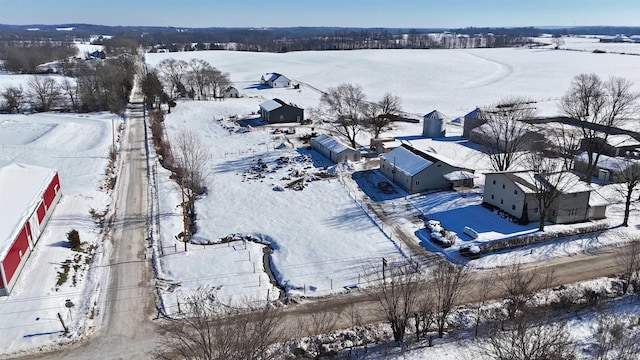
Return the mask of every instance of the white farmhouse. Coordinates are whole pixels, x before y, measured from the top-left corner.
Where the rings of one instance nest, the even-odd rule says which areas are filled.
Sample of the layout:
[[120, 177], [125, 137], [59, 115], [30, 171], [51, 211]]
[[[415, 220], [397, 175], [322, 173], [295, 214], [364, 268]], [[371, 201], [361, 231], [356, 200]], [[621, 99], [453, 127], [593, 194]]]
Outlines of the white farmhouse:
[[277, 73], [267, 73], [261, 76], [261, 84], [274, 88], [289, 87], [292, 81], [285, 76], [281, 74]]

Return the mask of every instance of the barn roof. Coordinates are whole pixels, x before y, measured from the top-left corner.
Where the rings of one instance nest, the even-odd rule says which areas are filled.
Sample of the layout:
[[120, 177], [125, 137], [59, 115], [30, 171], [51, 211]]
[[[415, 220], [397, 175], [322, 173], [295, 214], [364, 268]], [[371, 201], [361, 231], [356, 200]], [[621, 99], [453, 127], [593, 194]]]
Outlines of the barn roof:
[[36, 166], [14, 163], [1, 167], [0, 168], [0, 258], [3, 258], [9, 250], [22, 225], [35, 210], [38, 205], [42, 195], [55, 175], [55, 170]]
[[260, 105], [261, 108], [267, 111], [272, 111], [281, 107], [282, 107], [283, 104], [281, 102], [275, 101], [278, 99], [271, 99], [273, 100], [269, 100], [262, 103]]
[[314, 142], [315, 141], [327, 149], [334, 153], [338, 154], [344, 151], [351, 149], [351, 148], [339, 141], [328, 135], [324, 134], [314, 138]]
[[298, 106], [292, 103], [288, 103], [280, 99], [276, 98], [274, 98], [274, 99], [266, 101], [260, 104], [259, 106], [263, 109], [267, 111], [272, 111], [279, 108], [283, 106], [288, 106], [300, 109], [303, 109]]
[[434, 163], [416, 154], [404, 147], [400, 146], [381, 156], [381, 158], [385, 158], [389, 164], [393, 164], [395, 169], [404, 173], [409, 176], [414, 176]]

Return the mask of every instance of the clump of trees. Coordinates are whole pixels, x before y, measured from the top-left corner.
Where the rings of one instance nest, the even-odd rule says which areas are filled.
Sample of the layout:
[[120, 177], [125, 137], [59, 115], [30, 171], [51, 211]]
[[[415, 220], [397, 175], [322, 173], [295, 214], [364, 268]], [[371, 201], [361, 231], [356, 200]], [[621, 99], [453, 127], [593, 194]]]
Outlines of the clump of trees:
[[180, 319], [163, 321], [160, 325], [163, 334], [159, 349], [153, 352], [154, 358], [161, 359], [198, 359], [225, 360], [230, 359], [265, 360], [282, 358], [283, 348], [277, 344], [283, 340], [284, 329], [280, 310], [268, 304], [248, 307], [245, 311], [217, 301], [214, 291], [207, 287], [197, 289], [185, 299], [182, 306], [184, 317]]
[[587, 155], [587, 168], [585, 172], [585, 179], [590, 182], [594, 174], [595, 168], [608, 138], [614, 128], [619, 126], [622, 121], [632, 117], [637, 109], [637, 105], [640, 93], [634, 91], [631, 82], [627, 79], [616, 77], [611, 77], [604, 82], [597, 74], [580, 74], [573, 78], [569, 89], [560, 101], [560, 109], [565, 115], [578, 121], [582, 135], [582, 145]]
[[0, 46], [0, 60], [2, 60], [5, 70], [13, 73], [30, 74], [47, 72], [50, 70], [39, 68], [39, 65], [76, 56], [77, 52], [77, 48], [71, 43], [61, 42], [38, 41], [36, 42], [11, 43]]
[[397, 118], [401, 112], [399, 97], [388, 92], [377, 102], [369, 102], [361, 85], [345, 83], [328, 89], [321, 97], [318, 115], [331, 120], [337, 133], [346, 138], [352, 147], [357, 147], [356, 137], [363, 131], [369, 131], [374, 137], [378, 137], [390, 123], [392, 119]]
[[169, 89], [168, 95], [172, 98], [179, 96], [187, 96], [193, 99], [204, 100], [210, 98], [222, 97], [224, 90], [232, 84], [228, 73], [224, 73], [219, 70], [206, 61], [199, 59], [192, 59], [188, 62], [183, 60], [178, 60], [170, 58], [162, 60], [158, 65], [157, 68], [164, 85]]
[[379, 284], [370, 289], [386, 322], [391, 326], [394, 341], [402, 343], [411, 323], [415, 328], [415, 332], [418, 339], [429, 331], [435, 329], [441, 338], [446, 332], [450, 314], [457, 302], [468, 288], [469, 282], [469, 269], [462, 265], [455, 265], [443, 260], [438, 262], [427, 272], [426, 276], [430, 280], [428, 291], [423, 285], [423, 274], [415, 264], [389, 264], [384, 261], [382, 271], [371, 269], [369, 276], [372, 282]]

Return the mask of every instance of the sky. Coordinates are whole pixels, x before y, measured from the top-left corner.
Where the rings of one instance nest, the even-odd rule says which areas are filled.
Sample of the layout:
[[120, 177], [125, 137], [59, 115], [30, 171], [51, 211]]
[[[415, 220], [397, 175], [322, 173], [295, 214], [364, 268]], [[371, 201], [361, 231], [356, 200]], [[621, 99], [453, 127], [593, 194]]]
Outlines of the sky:
[[601, 0], [447, 0], [274, 0], [223, 0], [109, 0], [66, 0], [62, 1], [42, 0], [0, 0], [0, 23], [13, 25], [86, 23], [104, 25], [121, 25], [199, 27], [274, 27], [309, 26], [431, 28], [547, 26], [582, 26], [597, 25], [620, 26], [640, 26], [640, 0], [618, 0], [613, 3]]

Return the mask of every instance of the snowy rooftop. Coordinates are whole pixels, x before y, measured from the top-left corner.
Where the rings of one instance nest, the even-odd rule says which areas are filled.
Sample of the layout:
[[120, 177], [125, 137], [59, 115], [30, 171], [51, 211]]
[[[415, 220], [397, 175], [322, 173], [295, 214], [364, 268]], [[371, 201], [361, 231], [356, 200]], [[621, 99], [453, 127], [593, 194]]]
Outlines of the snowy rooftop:
[[0, 252], [0, 258], [9, 250], [18, 231], [20, 225], [24, 222], [25, 218], [32, 214], [39, 202], [39, 196], [44, 192], [55, 172], [55, 170], [35, 166], [13, 163], [0, 168], [0, 210]]
[[[611, 170], [616, 171], [621, 171], [626, 169], [634, 164], [634, 162], [630, 160], [624, 158], [616, 157], [612, 157], [601, 154], [598, 159], [597, 166], [603, 169]], [[576, 156], [576, 160], [583, 163], [587, 163], [588, 158], [586, 157], [588, 156], [586, 152], [582, 152]]]
[[624, 134], [620, 134], [618, 135], [609, 135], [607, 138], [607, 143], [612, 146], [617, 147], [640, 147], [640, 142], [634, 138], [628, 135]]
[[323, 134], [313, 139], [332, 152], [337, 154], [347, 150], [352, 149], [341, 142], [337, 140], [331, 136]]
[[395, 169], [400, 171], [410, 176], [414, 175], [418, 173], [433, 164], [433, 162], [429, 161], [405, 148], [401, 146], [396, 148], [385, 155], [381, 155], [381, 158], [385, 158], [390, 163], [394, 164]]
[[458, 180], [462, 180], [473, 179], [477, 177], [477, 176], [470, 172], [466, 171], [458, 170], [460, 171], [455, 171], [448, 173], [442, 176], [447, 180], [451, 181]]
[[436, 110], [435, 110], [431, 112], [425, 115], [424, 114], [424, 119], [427, 120], [440, 120], [448, 118], [447, 116]]
[[282, 103], [277, 101], [276, 99], [272, 99], [262, 103], [260, 105], [261, 108], [267, 111], [272, 111], [281, 107], [282, 105]]

